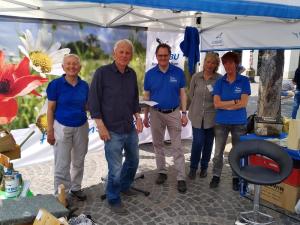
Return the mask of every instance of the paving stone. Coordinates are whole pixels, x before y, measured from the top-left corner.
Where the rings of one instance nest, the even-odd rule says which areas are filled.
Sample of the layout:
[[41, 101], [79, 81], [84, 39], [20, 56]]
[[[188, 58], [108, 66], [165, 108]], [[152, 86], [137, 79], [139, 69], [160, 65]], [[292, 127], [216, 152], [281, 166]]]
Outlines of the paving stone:
[[146, 223], [152, 220], [152, 218], [146, 215], [145, 215], [142, 217], [142, 221]]
[[137, 220], [133, 222], [134, 225], [138, 225], [143, 224], [143, 221], [139, 220]]
[[111, 221], [106, 224], [108, 225], [117, 225], [117, 223], [113, 221]]
[[152, 222], [147, 223], [147, 225], [156, 225], [156, 223], [152, 221]]
[[167, 224], [174, 224], [174, 221], [173, 220], [168, 218], [168, 219], [165, 220]]

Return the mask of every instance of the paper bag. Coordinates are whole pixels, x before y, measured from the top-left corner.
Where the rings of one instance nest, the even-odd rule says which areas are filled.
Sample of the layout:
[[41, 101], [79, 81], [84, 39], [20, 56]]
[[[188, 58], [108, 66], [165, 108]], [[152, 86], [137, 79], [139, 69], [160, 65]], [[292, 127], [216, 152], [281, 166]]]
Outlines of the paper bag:
[[289, 130], [287, 143], [287, 147], [292, 150], [300, 150], [300, 120], [296, 119], [292, 119], [289, 123]]
[[60, 221], [50, 213], [48, 212], [44, 209], [40, 209], [34, 221], [33, 225], [61, 225]]
[[2, 128], [0, 128], [0, 152], [6, 152], [14, 149], [16, 144], [15, 140], [11, 133], [6, 130]]
[[11, 167], [10, 166], [10, 158], [5, 155], [0, 153], [0, 164], [7, 168]]

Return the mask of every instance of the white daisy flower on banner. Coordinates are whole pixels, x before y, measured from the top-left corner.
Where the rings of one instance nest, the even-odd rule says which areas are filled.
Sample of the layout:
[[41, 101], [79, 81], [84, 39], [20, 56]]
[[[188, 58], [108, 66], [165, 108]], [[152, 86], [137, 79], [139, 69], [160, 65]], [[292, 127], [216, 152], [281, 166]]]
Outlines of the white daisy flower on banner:
[[38, 32], [37, 39], [35, 40], [32, 35], [32, 33], [28, 30], [24, 31], [24, 36], [20, 36], [20, 39], [23, 45], [23, 46], [19, 45], [18, 47], [22, 53], [30, 59], [30, 63], [34, 70], [42, 74], [59, 75], [63, 74], [63, 71], [61, 65], [62, 64], [64, 55], [70, 53], [70, 49], [66, 48], [60, 49], [61, 44], [58, 42], [53, 43], [52, 34], [45, 29], [40, 29]]

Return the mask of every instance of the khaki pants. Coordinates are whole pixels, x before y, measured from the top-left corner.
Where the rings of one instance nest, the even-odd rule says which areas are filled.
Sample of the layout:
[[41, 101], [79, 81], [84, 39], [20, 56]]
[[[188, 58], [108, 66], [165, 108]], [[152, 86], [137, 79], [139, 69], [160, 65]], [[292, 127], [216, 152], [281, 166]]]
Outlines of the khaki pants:
[[152, 137], [154, 149], [156, 156], [156, 162], [158, 173], [162, 173], [166, 174], [167, 172], [165, 156], [164, 149], [164, 139], [166, 128], [168, 129], [169, 134], [171, 141], [171, 145], [175, 168], [177, 172], [177, 180], [185, 180], [185, 160], [183, 150], [181, 146], [181, 115], [178, 109], [173, 112], [166, 114], [162, 113], [150, 108], [150, 118]]
[[55, 194], [57, 194], [59, 184], [64, 184], [66, 192], [70, 190], [77, 191], [81, 189], [81, 183], [83, 178], [84, 166], [84, 162], [85, 156], [87, 152], [88, 146], [88, 135], [89, 129], [87, 121], [84, 125], [78, 127], [68, 127], [63, 125], [56, 121], [54, 121], [54, 129], [56, 142], [53, 147], [54, 149], [54, 161], [55, 165], [54, 174], [54, 186]]

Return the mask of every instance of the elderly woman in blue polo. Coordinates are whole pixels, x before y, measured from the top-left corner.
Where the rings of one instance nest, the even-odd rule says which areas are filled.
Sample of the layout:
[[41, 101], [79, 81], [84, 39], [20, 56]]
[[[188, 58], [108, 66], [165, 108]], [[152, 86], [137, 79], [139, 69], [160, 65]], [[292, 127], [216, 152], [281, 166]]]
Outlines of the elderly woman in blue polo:
[[[216, 82], [213, 93], [214, 95], [214, 105], [216, 109], [215, 141], [215, 154], [213, 160], [213, 176], [210, 184], [210, 188], [215, 188], [219, 185], [223, 164], [223, 155], [227, 139], [230, 131], [231, 134], [233, 147], [239, 140], [240, 136], [246, 133], [246, 127], [247, 117], [246, 108], [249, 96], [251, 93], [249, 79], [245, 76], [241, 75], [236, 71], [239, 64], [239, 58], [237, 54], [233, 52], [228, 52], [222, 56], [221, 60], [226, 72], [226, 74]], [[239, 180], [236, 174], [233, 173], [232, 188], [235, 192], [239, 190]]]
[[62, 67], [65, 72], [65, 74], [58, 78], [51, 81], [46, 89], [48, 101], [47, 118], [47, 140], [49, 144], [53, 146], [54, 154], [54, 188], [55, 194], [58, 194], [58, 187], [60, 184], [64, 184], [66, 193], [68, 191], [68, 200], [75, 198], [78, 200], [82, 201], [86, 200], [86, 195], [81, 189], [84, 170], [84, 162], [88, 147], [88, 135], [89, 129], [86, 112], [89, 88], [88, 83], [81, 79], [79, 75], [81, 68], [80, 58], [74, 54], [69, 54], [64, 56]]

